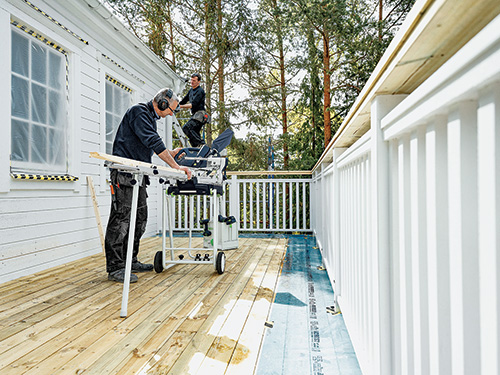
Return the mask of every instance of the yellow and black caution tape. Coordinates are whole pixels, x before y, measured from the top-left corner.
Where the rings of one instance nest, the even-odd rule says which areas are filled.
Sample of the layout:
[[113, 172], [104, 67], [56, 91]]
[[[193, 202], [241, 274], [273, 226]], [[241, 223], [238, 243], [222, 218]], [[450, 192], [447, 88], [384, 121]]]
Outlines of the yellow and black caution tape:
[[80, 180], [78, 179], [80, 178], [74, 176], [66, 175], [43, 175], [35, 174], [15, 173], [11, 173], [11, 177], [15, 179], [30, 180], [54, 181], [69, 181], [71, 182]]
[[[23, 0], [25, 3], [38, 12], [67, 32], [74, 37], [83, 43], [89, 46], [89, 42], [81, 37], [77, 34], [69, 29], [69, 28], [65, 26], [35, 5], [28, 0]], [[106, 58], [118, 67], [123, 70], [131, 76], [138, 80], [145, 85], [145, 81], [136, 76], [112, 59], [104, 54], [101, 55]], [[48, 45], [52, 45], [55, 43], [49, 42]], [[36, 32], [32, 31], [30, 32], [39, 35]], [[66, 54], [66, 52], [61, 48], [62, 52]], [[38, 39], [43, 40], [40, 37], [36, 36]], [[14, 24], [15, 20], [13, 23]]]
[[87, 45], [90, 44], [85, 40], [69, 29], [58, 21], [53, 18], [42, 10], [27, 0], [23, 0], [25, 3], [35, 10], [43, 15], [51, 21], [60, 27], [71, 35]]
[[130, 93], [132, 92], [132, 89], [123, 84], [119, 81], [106, 74], [106, 80], [107, 80], [111, 82], [121, 88]]
[[42, 35], [31, 29], [25, 26], [14, 20], [13, 19], [10, 23], [19, 29], [34, 37], [39, 40], [55, 49], [60, 52], [66, 55], [67, 55], [67, 52], [60, 46], [51, 41]]
[[69, 64], [68, 55], [67, 51], [60, 46], [51, 41], [42, 35], [22, 24], [14, 20], [11, 20], [11, 24], [21, 30], [33, 37], [37, 39], [61, 53], [65, 56], [65, 66], [66, 72], [65, 76], [66, 90], [66, 99], [69, 103]]
[[102, 53], [102, 56], [118, 67], [124, 71], [129, 75], [141, 82], [143, 85], [146, 82], [135, 75], [130, 72], [121, 65], [119, 64], [108, 56]]

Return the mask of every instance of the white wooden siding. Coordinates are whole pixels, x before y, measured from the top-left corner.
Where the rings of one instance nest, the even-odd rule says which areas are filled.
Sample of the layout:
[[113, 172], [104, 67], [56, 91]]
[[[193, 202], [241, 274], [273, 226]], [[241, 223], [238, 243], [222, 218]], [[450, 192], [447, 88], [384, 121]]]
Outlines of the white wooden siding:
[[[31, 1], [37, 6], [62, 24], [88, 41], [89, 45], [84, 44], [21, 1], [0, 0], [0, 28], [8, 41], [1, 41], [2, 81], [6, 81], [0, 89], [0, 97], [5, 98], [1, 125], [4, 139], [0, 140], [0, 180], [0, 283], [96, 253], [101, 251], [92, 202], [86, 180], [86, 175], [93, 176], [103, 225], [107, 224], [110, 206], [109, 189], [106, 182], [107, 172], [101, 162], [88, 156], [90, 151], [104, 151], [103, 136], [104, 126], [101, 105], [105, 98], [103, 81], [105, 73], [115, 77], [134, 90], [133, 94], [134, 102], [149, 100], [160, 88], [170, 85], [178, 79], [165, 73], [160, 60], [153, 64], [150, 59], [138, 67], [135, 61], [146, 58], [122, 35], [114, 32], [109, 24], [83, 2], [69, 3], [62, 1], [41, 2]], [[9, 174], [9, 165], [10, 141], [10, 16], [16, 17], [66, 48], [69, 52], [70, 92], [69, 123], [70, 135], [70, 172], [80, 178], [78, 182], [13, 181]], [[154, 183], [148, 190], [149, 219], [145, 235], [154, 235], [160, 226], [158, 219], [159, 185]], [[119, 39], [117, 50], [105, 38], [112, 37]], [[70, 14], [70, 7], [79, 7], [80, 18]], [[121, 68], [104, 58], [102, 54], [109, 56], [127, 70]], [[159, 135], [166, 134], [162, 120], [159, 124]], [[98, 30], [110, 30], [100, 34]], [[156, 77], [165, 77], [161, 81]]]

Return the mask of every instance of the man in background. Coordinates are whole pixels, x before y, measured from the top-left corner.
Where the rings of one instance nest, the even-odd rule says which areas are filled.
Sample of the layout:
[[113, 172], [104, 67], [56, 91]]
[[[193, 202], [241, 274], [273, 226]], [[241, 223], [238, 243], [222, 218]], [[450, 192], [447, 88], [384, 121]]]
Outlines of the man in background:
[[192, 116], [182, 128], [183, 131], [187, 136], [192, 147], [200, 147], [205, 143], [201, 136], [201, 130], [206, 123], [210, 120], [208, 114], [205, 110], [205, 90], [200, 86], [201, 82], [201, 75], [197, 73], [192, 74], [190, 82], [191, 88], [179, 104], [181, 109], [191, 109]]

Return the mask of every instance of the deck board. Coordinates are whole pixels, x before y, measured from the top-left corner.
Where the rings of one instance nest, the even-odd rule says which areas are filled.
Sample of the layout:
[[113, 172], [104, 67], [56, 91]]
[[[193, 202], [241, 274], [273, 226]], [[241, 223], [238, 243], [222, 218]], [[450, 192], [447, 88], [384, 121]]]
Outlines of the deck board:
[[[209, 368], [211, 374], [235, 373], [250, 374], [254, 371], [263, 337], [264, 323], [269, 313], [274, 290], [285, 252], [286, 239], [241, 238], [239, 249], [226, 251], [227, 260], [225, 273], [219, 276], [211, 265], [177, 265], [159, 274], [154, 272], [138, 274], [139, 282], [131, 285], [127, 319], [119, 318], [123, 285], [108, 281], [103, 254], [93, 256], [0, 285], [0, 373], [5, 374], [190, 374], [206, 374]], [[141, 243], [140, 260], [150, 262], [161, 247], [161, 238], [145, 238]], [[175, 238], [176, 246], [186, 246], [187, 238]], [[193, 246], [201, 246], [201, 238], [195, 238]]]

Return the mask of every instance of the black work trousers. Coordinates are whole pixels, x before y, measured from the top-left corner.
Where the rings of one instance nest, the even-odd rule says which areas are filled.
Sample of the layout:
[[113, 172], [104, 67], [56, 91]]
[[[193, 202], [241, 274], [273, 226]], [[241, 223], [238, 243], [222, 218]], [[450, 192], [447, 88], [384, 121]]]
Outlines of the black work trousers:
[[[106, 269], [108, 273], [125, 268], [129, 232], [129, 228], [131, 213], [133, 186], [130, 182], [131, 177], [112, 169], [111, 174], [111, 182], [115, 193], [112, 197], [111, 209], [105, 237]], [[140, 240], [146, 229], [148, 212], [147, 203], [147, 191], [144, 183], [139, 189], [139, 193], [133, 250], [133, 262], [137, 261]]]
[[192, 118], [181, 128], [188, 138], [190, 143], [192, 147], [198, 147], [204, 144], [206, 144], [205, 143], [201, 137], [201, 130], [204, 124]]

